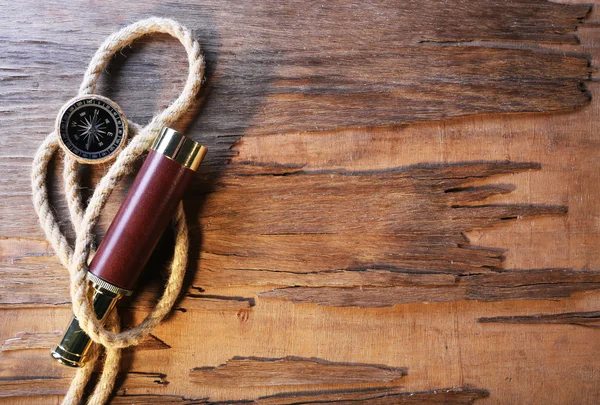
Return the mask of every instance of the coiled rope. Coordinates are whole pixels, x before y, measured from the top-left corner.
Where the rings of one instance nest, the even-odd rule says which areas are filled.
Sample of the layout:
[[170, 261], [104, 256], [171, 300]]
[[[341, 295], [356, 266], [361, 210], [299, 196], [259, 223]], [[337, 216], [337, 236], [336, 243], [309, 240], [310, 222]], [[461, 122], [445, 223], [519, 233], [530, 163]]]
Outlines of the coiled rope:
[[[171, 310], [181, 290], [187, 261], [188, 243], [188, 232], [181, 203], [173, 219], [175, 238], [174, 256], [170, 265], [168, 280], [163, 294], [153, 310], [138, 326], [120, 332], [118, 316], [115, 309], [104, 327], [96, 318], [88, 294], [89, 286], [86, 278], [88, 258], [93, 248], [93, 229], [108, 198], [119, 180], [133, 170], [133, 163], [147, 151], [162, 128], [170, 125], [181, 117], [192, 105], [200, 88], [204, 71], [204, 61], [199, 43], [195, 39], [191, 31], [171, 19], [152, 17], [132, 24], [109, 36], [96, 52], [87, 69], [79, 90], [79, 95], [93, 94], [101, 74], [114, 54], [142, 36], [157, 33], [168, 34], [178, 39], [187, 51], [189, 71], [183, 91], [174, 102], [154, 117], [145, 127], [129, 121], [129, 143], [119, 153], [111, 167], [98, 183], [88, 204], [84, 207], [80, 191], [80, 181], [78, 175], [78, 163], [68, 155], [63, 155], [63, 171], [64, 189], [70, 215], [70, 219], [76, 235], [74, 247], [70, 244], [60, 228], [48, 198], [47, 173], [49, 163], [59, 148], [56, 132], [50, 133], [39, 148], [34, 158], [31, 176], [34, 206], [46, 236], [63, 265], [68, 269], [70, 278], [70, 292], [74, 315], [78, 318], [80, 326], [93, 341], [104, 347], [106, 352], [101, 377], [88, 400], [88, 404], [100, 405], [105, 403], [111, 394], [119, 368], [122, 348], [137, 345], [158, 325]], [[96, 347], [84, 367], [77, 371], [62, 404], [81, 404], [85, 388], [99, 359], [99, 352]]]

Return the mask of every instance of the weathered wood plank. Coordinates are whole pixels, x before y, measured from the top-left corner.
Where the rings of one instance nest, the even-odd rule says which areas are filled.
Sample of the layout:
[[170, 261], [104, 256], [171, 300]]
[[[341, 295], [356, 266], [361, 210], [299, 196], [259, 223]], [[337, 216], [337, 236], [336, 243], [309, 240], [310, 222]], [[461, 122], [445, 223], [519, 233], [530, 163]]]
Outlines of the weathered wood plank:
[[55, 395], [66, 394], [71, 378], [57, 377], [41, 377], [13, 376], [15, 377], [0, 378], [0, 398], [5, 397], [13, 397], [33, 395]]
[[[52, 349], [57, 345], [64, 331], [58, 330], [51, 332], [39, 332], [37, 333], [24, 331], [17, 333], [15, 337], [7, 339], [0, 345], [0, 352], [35, 349]], [[162, 350], [171, 348], [170, 346], [154, 335], [150, 334], [139, 344], [135, 346], [135, 350]], [[133, 350], [131, 349], [124, 349], [127, 350]]]
[[[411, 273], [433, 273], [465, 275], [489, 272], [500, 267], [503, 256], [500, 250], [473, 246], [462, 235], [474, 229], [488, 228], [508, 220], [537, 215], [564, 214], [566, 207], [536, 205], [483, 205], [479, 199], [507, 192], [507, 187], [469, 187], [469, 182], [489, 176], [539, 168], [537, 164], [502, 162], [488, 163], [414, 167], [365, 172], [304, 172], [296, 168], [241, 165], [241, 173], [234, 174], [238, 165], [232, 165], [233, 172], [221, 178], [210, 193], [189, 197], [199, 211], [202, 244], [198, 262], [202, 270], [196, 274], [193, 284], [196, 288], [253, 285], [294, 287], [263, 293], [263, 297], [293, 298], [297, 302], [311, 300], [323, 305], [389, 306], [397, 303], [466, 299], [511, 299], [516, 296], [512, 289], [491, 298], [489, 292], [477, 297], [477, 284], [443, 276], [412, 277]], [[41, 241], [36, 247], [30, 239], [24, 248], [20, 240], [4, 239], [1, 243], [9, 264], [0, 267], [0, 304], [23, 305], [47, 304], [64, 305], [69, 303], [66, 273], [47, 252], [47, 245]], [[253, 306], [252, 297], [229, 297], [191, 291], [179, 305], [185, 308], [243, 309]], [[550, 288], [543, 298], [568, 295], [574, 291], [598, 288], [592, 283], [565, 290], [557, 279], [556, 293]], [[131, 302], [136, 307], [152, 307], [158, 292], [154, 289]], [[21, 252], [37, 248], [42, 253], [26, 256]], [[536, 298], [531, 291], [520, 298]], [[57, 288], [47, 289], [49, 283], [58, 284]]]
[[[255, 293], [247, 288], [252, 285], [263, 287], [257, 296], [261, 299], [279, 298], [298, 302], [311, 302], [322, 305], [378, 307], [418, 302], [448, 302], [460, 300], [493, 301], [513, 300], [552, 299], [570, 296], [577, 291], [591, 291], [600, 289], [600, 271], [575, 271], [568, 269], [546, 269], [538, 270], [498, 272], [492, 268], [481, 274], [452, 274], [442, 271], [426, 271], [422, 274], [411, 271], [380, 268], [376, 265], [361, 269], [324, 271], [297, 273], [285, 271], [242, 269], [234, 269], [209, 272], [202, 265], [195, 281], [209, 286], [213, 289], [225, 289], [224, 294], [216, 295], [194, 284], [178, 304], [180, 311], [197, 309], [221, 311], [250, 309], [255, 305]], [[70, 299], [67, 288], [58, 288], [42, 293], [49, 282], [65, 272], [58, 264], [40, 276], [38, 267], [34, 267], [30, 282], [9, 284], [10, 279], [5, 278], [0, 296], [0, 306], [8, 307], [69, 305]], [[160, 286], [153, 282], [132, 299], [124, 301], [122, 306], [146, 311], [153, 307], [160, 292]], [[249, 296], [227, 295], [226, 288], [232, 286], [245, 286]], [[204, 282], [207, 277], [214, 277], [211, 282]], [[67, 286], [67, 279], [64, 275], [63, 285]]]
[[[345, 127], [367, 127], [444, 119], [465, 115], [500, 112], [542, 112], [575, 109], [588, 103], [590, 97], [583, 85], [591, 73], [588, 60], [582, 57], [495, 47], [422, 45], [399, 47], [385, 54], [342, 54], [330, 51], [317, 56], [303, 53], [272, 52], [244, 55], [222, 53], [217, 60], [208, 60], [207, 64], [220, 66], [207, 83], [207, 98], [191, 132], [212, 150], [205, 166], [221, 165], [230, 155], [228, 138], [251, 134], [270, 134], [288, 132], [322, 131]], [[38, 140], [52, 128], [52, 118], [62, 103], [73, 95], [73, 90], [52, 87], [56, 81], [45, 78], [45, 94], [33, 98], [28, 90], [11, 89], [19, 64], [1, 71], [3, 82], [10, 83], [4, 94], [8, 125], [26, 122], [26, 129], [36, 131]], [[54, 67], [43, 63], [58, 52], [64, 52], [47, 45], [24, 44], [11, 42], [11, 47], [28, 47], [28, 53], [39, 55], [39, 60], [30, 62], [35, 66], [25, 80], [44, 80], [41, 71]], [[17, 145], [12, 137], [2, 138], [2, 146], [13, 151], [8, 155], [18, 167], [18, 159], [31, 156], [35, 145]], [[169, 40], [163, 40], [160, 55], [145, 55], [141, 66], [162, 64], [166, 49], [174, 46]], [[68, 76], [77, 77], [83, 70], [90, 55], [75, 55], [70, 53], [61, 57], [81, 60], [78, 67], [60, 66], [71, 71]], [[126, 109], [145, 96], [129, 93], [114, 95]], [[139, 120], [150, 118], [139, 106], [128, 115]], [[127, 87], [138, 88], [147, 78], [138, 73]], [[28, 122], [45, 123], [44, 130], [29, 128]], [[6, 185], [6, 193], [14, 193], [18, 187]], [[175, 88], [181, 85], [176, 82], [169, 86]]]
[[481, 399], [488, 397], [489, 393], [484, 390], [462, 387], [454, 387], [422, 392], [407, 392], [400, 389], [388, 388], [387, 389], [346, 391], [315, 393], [302, 393], [291, 395], [283, 395], [261, 398], [254, 402], [263, 405], [324, 404], [343, 404], [350, 405], [358, 402], [370, 405], [386, 405], [390, 404], [403, 405], [415, 404], [424, 405], [450, 404], [459, 405], [470, 405]]
[[[533, 215], [556, 215], [566, 212], [565, 206], [545, 206], [468, 204], [480, 195], [468, 187], [461, 192], [455, 191], [476, 178], [533, 168], [535, 164], [499, 163], [413, 168], [368, 173], [305, 173], [298, 171], [282, 171], [282, 175], [226, 176], [221, 179], [213, 193], [193, 199], [201, 225], [202, 249], [199, 257], [206, 274], [230, 270], [263, 270], [267, 272], [310, 273], [343, 270], [358, 270], [370, 267], [418, 272], [447, 272], [461, 274], [484, 272], [501, 264], [501, 253], [496, 249], [473, 249], [461, 234], [475, 229], [488, 228], [511, 219]], [[229, 271], [222, 281], [230, 285], [236, 282]], [[199, 274], [198, 284], [203, 285], [203, 275]], [[268, 282], [269, 274], [265, 274], [263, 285]], [[243, 276], [238, 282], [248, 283]], [[208, 284], [213, 276], [208, 274]]]
[[0, 345], [0, 352], [19, 350], [38, 349], [51, 349], [61, 337], [63, 331], [57, 330], [57, 331], [42, 333], [32, 333], [25, 331], [19, 332], [15, 337], [7, 339]]
[[[373, 405], [393, 404], [398, 405], [410, 405], [414, 404], [425, 405], [451, 404], [458, 405], [472, 405], [476, 400], [485, 398], [490, 394], [485, 391], [466, 387], [453, 387], [421, 392], [408, 392], [395, 388], [368, 389], [358, 390], [319, 391], [267, 396], [254, 400], [235, 401], [246, 404], [273, 405], [296, 405], [325, 404], [348, 405], [358, 402]], [[123, 395], [117, 394], [110, 399], [108, 403], [112, 405], [144, 405], [148, 404], [159, 405], [218, 405], [224, 403], [221, 401], [212, 401], [207, 399], [189, 398], [182, 396], [163, 394], [145, 394]]]
[[449, 302], [463, 300], [471, 300], [487, 302], [509, 300], [520, 300], [553, 299], [569, 297], [578, 291], [600, 290], [600, 272], [587, 272], [564, 269], [552, 269], [550, 270], [534, 270], [505, 272], [455, 277], [453, 285], [437, 284], [435, 278], [431, 278], [431, 284], [412, 285], [408, 282], [404, 285], [337, 287], [311, 287], [299, 286], [280, 288], [258, 294], [260, 298], [276, 298], [290, 300], [297, 303], [308, 302], [321, 305], [370, 307], [380, 307], [419, 302]]
[[111, 398], [108, 403], [112, 405], [143, 405], [147, 404], [162, 405], [196, 405], [209, 404], [208, 400], [204, 399], [187, 398], [183, 396], [154, 394], [147, 394], [145, 395], [117, 395]]
[[[208, 1], [201, 7], [194, 1], [183, 1], [177, 6], [186, 12], [179, 15], [183, 21], [210, 22], [211, 26], [200, 24], [199, 34], [206, 34], [212, 28], [228, 35], [207, 38], [209, 44], [223, 43], [266, 49], [279, 49], [277, 40], [283, 42], [288, 49], [345, 48], [351, 44], [361, 47], [375, 45], [383, 48], [394, 44], [427, 41], [445, 42], [475, 40], [521, 40], [571, 43], [575, 42], [573, 33], [592, 8], [585, 4], [564, 5], [544, 0], [523, 0], [517, 3], [499, 0], [484, 2], [458, 1], [449, 6], [434, 0], [398, 2], [389, 0], [374, 2], [331, 1], [324, 5], [317, 1], [296, 2], [260, 1], [253, 0], [245, 2], [223, 1]], [[101, 5], [96, 9], [92, 10], [73, 4], [64, 4], [62, 25], [56, 24], [46, 27], [53, 35], [46, 37], [46, 43], [52, 43], [56, 34], [64, 34], [66, 24], [82, 39], [84, 46], [94, 42], [94, 35], [103, 27], [96, 24], [89, 27], [86, 37], [79, 30], [94, 12], [111, 11], [122, 19], [134, 15], [163, 15], [173, 11], [173, 6], [155, 1], [143, 2], [133, 2], [126, 5], [116, 2]], [[29, 0], [28, 5], [38, 5], [37, 9], [21, 7], [12, 3], [4, 4], [6, 15], [29, 17], [34, 22], [50, 20], [53, 7], [41, 7], [36, 1]], [[18, 27], [18, 21], [9, 20], [3, 23], [8, 27]], [[33, 42], [35, 38], [22, 38], [23, 43]], [[319, 30], [315, 29], [315, 21], [323, 22]], [[12, 31], [6, 31], [7, 36], [18, 36]], [[67, 38], [67, 43], [74, 43], [73, 38]]]
[[[13, 377], [0, 377], [0, 397], [14, 397], [44, 395], [64, 395], [67, 391], [71, 380], [71, 376], [65, 377], [25, 376], [15, 376]], [[155, 388], [158, 386], [165, 386], [170, 383], [166, 380], [166, 375], [158, 373], [134, 372], [129, 372], [122, 375], [118, 378], [115, 393], [120, 394], [125, 394], [144, 393], [150, 388]]]
[[[335, 128], [395, 124], [487, 112], [508, 112], [569, 110], [586, 104], [590, 98], [580, 87], [590, 74], [587, 59], [533, 48], [529, 50], [479, 46], [448, 46], [447, 42], [506, 40], [576, 43], [574, 32], [591, 7], [571, 6], [540, 0], [505, 1], [461, 0], [448, 7], [434, 0], [422, 2], [359, 2], [337, 0], [326, 5], [315, 2], [208, 2], [199, 7], [188, 1], [177, 6], [186, 12], [180, 15], [180, 21], [195, 30], [207, 54], [208, 77], [199, 116], [186, 118], [191, 133], [211, 149], [210, 160], [221, 163], [230, 155], [228, 138], [248, 134], [312, 131]], [[159, 2], [122, 4], [112, 2], [92, 10], [69, 4], [60, 8], [65, 20], [58, 25], [51, 7], [40, 7], [35, 0], [24, 3], [2, 5], [6, 15], [16, 15], [1, 22], [5, 56], [1, 72], [4, 124], [40, 138], [51, 128], [55, 112], [74, 93], [84, 69], [102, 38], [123, 25], [122, 21], [137, 19], [149, 14], [169, 15], [172, 8]], [[175, 95], [183, 80], [186, 62], [174, 41], [162, 38], [151, 44], [146, 41], [136, 44], [127, 61], [117, 57], [100, 89], [121, 103], [130, 117], [143, 122]], [[36, 147], [5, 136], [0, 140], [4, 156], [18, 163], [18, 159], [30, 157]], [[90, 25], [103, 12], [121, 17]]]
[[[519, 325], [520, 333], [506, 333], [515, 326], [500, 324], [479, 324], [477, 318], [524, 313], [556, 313], [562, 311], [576, 312], [595, 307], [598, 294], [589, 293], [576, 299], [560, 299], [540, 301], [489, 303], [484, 305], [473, 302], [414, 304], [377, 309], [319, 307], [312, 305], [296, 305], [270, 300], [258, 300], [247, 320], [238, 319], [235, 313], [224, 311], [201, 311], [175, 312], [157, 331], [159, 337], [168, 336], [172, 349], [132, 353], [125, 356], [124, 367], [135, 370], [167, 373], [168, 387], [159, 386], [145, 393], [183, 395], [188, 398], [208, 398], [212, 401], [228, 403], [240, 399], [253, 399], [282, 392], [283, 388], [272, 387], [268, 392], [237, 388], [235, 383], [228, 387], [209, 387], [188, 382], [188, 373], [193, 367], [204, 366], [217, 367], [227, 361], [221, 357], [252, 354], [263, 357], [277, 357], [278, 353], [290, 354], [303, 353], [307, 357], [319, 357], [320, 353], [332, 353], [332, 361], [346, 363], [364, 363], [387, 364], [397, 368], [409, 363], [408, 375], [399, 382], [406, 392], [425, 391], [454, 386], [459, 380], [459, 359], [468, 366], [468, 380], [471, 387], [486, 388], [492, 392], [491, 400], [500, 396], [504, 400], [526, 397], [531, 389], [541, 390], [544, 401], [552, 396], [542, 389], [569, 375], [586, 394], [582, 397], [593, 397], [596, 393], [593, 379], [588, 378], [596, 361], [588, 355], [596, 350], [595, 329], [579, 328], [578, 334], [568, 327], [550, 327], [539, 325]], [[27, 350], [0, 353], [4, 373], [22, 376], [25, 369], [45, 370], [46, 375], [71, 372], [49, 362], [46, 352]], [[71, 311], [65, 308], [55, 312], [47, 308], [3, 310], [5, 316], [8, 312], [8, 330], [23, 330], [43, 323], [39, 319], [51, 319], [54, 312], [61, 316], [54, 323], [60, 326], [67, 323]], [[569, 386], [560, 391], [562, 400], [575, 393]], [[526, 359], [517, 350], [519, 346], [528, 348]], [[525, 365], [530, 372], [522, 373], [514, 364]], [[47, 398], [36, 403], [51, 403], [57, 399]], [[145, 314], [139, 312], [135, 318], [138, 323]], [[462, 355], [458, 358], [457, 345], [461, 348]], [[504, 380], [508, 375], [514, 380], [510, 383]]]
[[308, 387], [318, 385], [322, 386], [340, 384], [383, 383], [397, 383], [407, 372], [406, 368], [390, 367], [379, 365], [338, 363], [312, 358], [287, 357], [270, 359], [266, 358], [251, 358], [236, 357], [217, 367], [205, 367], [195, 368], [190, 371], [189, 376], [191, 382], [208, 386], [225, 387], [230, 385], [232, 381], [236, 381], [237, 387], [288, 386], [303, 386]]

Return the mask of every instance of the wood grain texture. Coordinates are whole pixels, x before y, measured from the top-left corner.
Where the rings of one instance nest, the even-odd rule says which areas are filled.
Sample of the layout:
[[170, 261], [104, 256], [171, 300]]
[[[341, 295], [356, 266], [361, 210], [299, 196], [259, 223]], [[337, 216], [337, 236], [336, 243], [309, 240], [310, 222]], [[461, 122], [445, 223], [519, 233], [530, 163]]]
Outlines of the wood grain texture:
[[[7, 339], [0, 346], [0, 352], [7, 351], [37, 349], [45, 349], [49, 350], [55, 348], [57, 339], [60, 339], [64, 331], [58, 330], [57, 331], [42, 333], [35, 333], [24, 331], [17, 333], [15, 337]], [[136, 346], [135, 350], [162, 350], [171, 348], [170, 346], [155, 336], [150, 334]], [[124, 350], [132, 350], [132, 348], [128, 348]]]
[[[0, 378], [0, 397], [20, 397], [26, 395], [36, 396], [41, 395], [64, 395], [67, 391], [71, 378], [69, 377], [43, 377], [15, 376], [14, 377]], [[122, 375], [118, 378], [116, 386], [115, 393], [123, 395], [128, 393], [131, 394], [142, 393], [152, 386], [166, 386], [169, 382], [165, 379], [165, 375], [157, 373], [149, 373], [133, 372], [126, 375]], [[127, 384], [122, 384], [125, 379]]]
[[[179, 304], [181, 308], [226, 308], [239, 309], [252, 307], [254, 298], [211, 294], [203, 289], [248, 285], [279, 287], [259, 296], [291, 299], [295, 302], [313, 302], [323, 305], [381, 307], [410, 302], [474, 300], [541, 299], [568, 296], [575, 291], [598, 289], [597, 274], [585, 275], [564, 271], [508, 274], [497, 274], [484, 281], [481, 277], [457, 277], [498, 271], [504, 257], [501, 250], [471, 245], [463, 234], [476, 229], [488, 228], [503, 222], [536, 215], [561, 215], [567, 213], [564, 206], [482, 204], [481, 200], [511, 191], [509, 186], [469, 186], [470, 182], [490, 176], [540, 168], [537, 164], [500, 162], [489, 163], [403, 168], [380, 172], [304, 172], [283, 167], [243, 166], [240, 174], [231, 173], [223, 177], [207, 195], [200, 195], [192, 205], [200, 208], [202, 247], [198, 260], [202, 268], [193, 281], [192, 289]], [[0, 304], [11, 305], [67, 304], [69, 300], [67, 288], [47, 289], [48, 284], [65, 278], [63, 269], [49, 256], [18, 257], [21, 244], [9, 240], [2, 243], [6, 250], [14, 249], [13, 264], [21, 267], [16, 278], [13, 272], [0, 272], [2, 291]], [[159, 293], [156, 288], [133, 300], [129, 306], [151, 308]], [[554, 283], [547, 288], [519, 289], [519, 283], [539, 283], [534, 277], [551, 278]], [[40, 276], [41, 266], [48, 266], [48, 259], [53, 264]], [[45, 243], [40, 243], [39, 249], [46, 249]]]
[[51, 349], [55, 343], [56, 339], [60, 339], [63, 331], [58, 330], [53, 332], [41, 333], [32, 333], [24, 331], [18, 333], [15, 337], [7, 339], [0, 346], [0, 351], [26, 350], [31, 349]]
[[[589, 6], [565, 6], [541, 0], [503, 1], [459, 1], [450, 6], [431, 0], [424, 2], [355, 2], [339, 0], [324, 5], [314, 2], [208, 2], [201, 4], [182, 2], [177, 8], [157, 2], [120, 4], [113, 2], [90, 8], [61, 4], [61, 18], [54, 17], [54, 7], [31, 0], [24, 3], [2, 5], [7, 17], [2, 26], [6, 49], [1, 72], [3, 108], [7, 124], [33, 123], [25, 129], [41, 137], [52, 125], [39, 125], [52, 117], [77, 88], [84, 67], [103, 38], [130, 16], [169, 15], [180, 9], [179, 20], [196, 31], [207, 57], [207, 81], [197, 108], [181, 125], [197, 127], [199, 140], [211, 150], [205, 165], [222, 164], [230, 155], [231, 140], [243, 135], [311, 131], [352, 127], [386, 125], [431, 120], [478, 113], [571, 110], [590, 102], [583, 82], [590, 76], [589, 61], [582, 55], [558, 53], [532, 47], [460, 45], [470, 41], [526, 41], [576, 43], [575, 30], [589, 11]], [[186, 60], [174, 41], [163, 38], [159, 43], [143, 41], [134, 49], [116, 58], [99, 90], [120, 103], [129, 118], [144, 122], [179, 91], [185, 76]], [[4, 172], [20, 173], [35, 145], [22, 146], [12, 137], [2, 137], [2, 148], [11, 151], [11, 162], [2, 168]], [[9, 182], [2, 191], [6, 197], [29, 191]], [[118, 16], [94, 25], [99, 15]], [[11, 212], [11, 205], [2, 205], [2, 212]]]
[[[249, 2], [224, 1], [61, 3], [28, 0], [17, 3], [0, 2], [5, 18], [0, 21], [0, 218], [0, 343], [0, 404], [57, 404], [73, 372], [48, 361], [48, 346], [70, 317], [67, 274], [45, 241], [31, 207], [28, 173], [34, 151], [49, 130], [60, 105], [75, 93], [87, 62], [105, 36], [128, 23], [150, 15], [170, 16], [193, 28], [207, 55], [207, 80], [196, 107], [176, 126], [211, 150], [185, 201], [192, 239], [188, 277], [176, 310], [139, 349], [126, 351], [114, 403], [216, 404], [236, 402], [266, 404], [329, 403], [474, 403], [597, 403], [600, 393], [596, 316], [599, 303], [600, 242], [598, 176], [600, 108], [596, 79], [600, 38], [598, 13], [589, 6], [536, 0], [415, 1]], [[113, 59], [98, 90], [119, 102], [131, 119], [143, 123], [179, 93], [187, 63], [177, 42], [161, 36], [137, 42]], [[160, 293], [172, 241], [166, 234], [135, 297], [120, 304], [126, 325], [140, 323]], [[130, 183], [127, 178], [114, 194], [97, 231], [100, 239]], [[66, 213], [56, 161], [50, 179], [59, 217]], [[106, 167], [82, 170], [86, 193]], [[378, 382], [382, 370], [401, 370], [399, 382]], [[258, 359], [288, 359], [271, 379], [267, 372], [273, 364]], [[243, 362], [244, 387], [227, 374]], [[198, 372], [213, 385], [191, 381]], [[351, 380], [359, 368], [363, 382]]]
[[258, 404], [316, 404], [320, 403], [339, 404], [365, 403], [370, 405], [379, 404], [422, 404], [429, 405], [449, 403], [460, 405], [463, 404], [472, 404], [479, 399], [486, 398], [488, 395], [487, 391], [461, 387], [433, 390], [428, 392], [403, 392], [397, 389], [387, 389], [355, 391], [321, 392], [298, 394], [291, 396], [276, 396], [260, 398], [254, 402]]
[[392, 282], [385, 286], [362, 285], [351, 287], [285, 287], [261, 293], [260, 298], [280, 298], [298, 302], [307, 302], [322, 305], [370, 307], [382, 307], [415, 302], [449, 302], [461, 300], [473, 300], [485, 302], [508, 300], [519, 300], [552, 299], [569, 297], [580, 291], [596, 290], [600, 288], [600, 272], [575, 272], [571, 270], [557, 269], [553, 270], [534, 270], [509, 273], [499, 273], [473, 276], [455, 277], [453, 282], [429, 276], [429, 285], [423, 279], [416, 285], [409, 282]]
[[229, 386], [235, 380], [238, 387], [282, 386], [309, 386], [322, 385], [374, 383], [388, 382], [393, 383], [399, 381], [406, 373], [406, 368], [395, 368], [379, 365], [335, 363], [313, 358], [286, 357], [277, 359], [236, 357], [217, 367], [205, 367], [195, 368], [190, 371], [190, 382], [210, 386]]
[[[299, 404], [342, 404], [365, 403], [371, 405], [396, 404], [401, 405], [408, 404], [432, 405], [441, 404], [468, 405], [473, 404], [475, 400], [487, 397], [488, 393], [482, 390], [455, 387], [448, 389], [440, 389], [427, 392], [405, 392], [392, 388], [344, 391], [322, 392], [309, 392], [283, 396], [279, 395], [264, 397], [251, 401], [243, 402], [250, 404], [270, 405], [281, 404], [290, 405]], [[182, 405], [217, 404], [214, 402], [203, 399], [191, 399], [179, 396], [167, 395], [124, 395], [115, 397], [110, 401], [110, 405], [121, 404], [135, 405], [137, 404]]]

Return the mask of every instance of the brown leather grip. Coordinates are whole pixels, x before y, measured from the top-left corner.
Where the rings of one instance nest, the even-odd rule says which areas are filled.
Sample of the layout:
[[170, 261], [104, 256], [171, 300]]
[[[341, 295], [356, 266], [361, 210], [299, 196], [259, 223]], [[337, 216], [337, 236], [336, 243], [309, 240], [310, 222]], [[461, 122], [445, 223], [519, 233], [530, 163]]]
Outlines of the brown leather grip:
[[123, 289], [132, 290], [137, 280], [172, 216], [195, 172], [158, 152], [151, 150], [130, 189], [125, 200], [112, 222], [90, 265], [90, 272], [105, 281]]

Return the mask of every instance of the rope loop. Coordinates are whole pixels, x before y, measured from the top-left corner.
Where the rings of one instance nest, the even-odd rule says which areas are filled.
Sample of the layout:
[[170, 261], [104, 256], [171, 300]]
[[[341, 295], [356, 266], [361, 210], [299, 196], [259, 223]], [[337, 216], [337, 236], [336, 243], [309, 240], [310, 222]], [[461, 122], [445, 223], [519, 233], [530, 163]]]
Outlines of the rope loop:
[[[106, 402], [113, 388], [120, 361], [120, 349], [138, 344], [163, 320], [173, 307], [182, 287], [187, 262], [188, 242], [188, 232], [182, 205], [179, 205], [173, 219], [175, 238], [174, 256], [170, 265], [168, 280], [163, 294], [153, 310], [138, 326], [120, 332], [116, 310], [109, 318], [106, 327], [96, 318], [89, 297], [89, 284], [86, 279], [88, 257], [93, 249], [93, 229], [108, 198], [122, 177], [132, 172], [134, 162], [146, 153], [160, 130], [178, 120], [192, 106], [200, 88], [204, 72], [204, 61], [199, 43], [190, 31], [172, 19], [152, 17], [132, 24], [109, 36], [95, 53], [86, 71], [78, 95], [94, 94], [100, 76], [114, 55], [126, 46], [145, 35], [161, 33], [170, 35], [178, 39], [185, 48], [188, 58], [189, 72], [182, 92], [167, 108], [157, 114], [144, 126], [129, 121], [129, 143], [118, 154], [114, 162], [98, 183], [88, 204], [84, 207], [80, 193], [79, 164], [71, 156], [63, 155], [63, 176], [65, 193], [71, 221], [76, 235], [75, 245], [71, 245], [62, 231], [48, 199], [47, 172], [49, 163], [59, 148], [56, 132], [50, 133], [40, 146], [34, 158], [31, 175], [33, 203], [46, 236], [62, 264], [68, 269], [70, 278], [70, 292], [74, 314], [78, 319], [80, 326], [92, 340], [107, 349], [102, 375], [87, 404], [102, 404]], [[84, 367], [78, 370], [64, 399], [62, 404], [79, 404], [83, 396], [83, 390], [90, 378], [98, 358], [96, 349]]]

